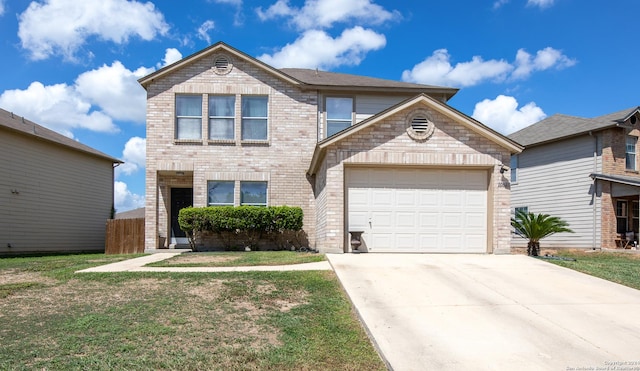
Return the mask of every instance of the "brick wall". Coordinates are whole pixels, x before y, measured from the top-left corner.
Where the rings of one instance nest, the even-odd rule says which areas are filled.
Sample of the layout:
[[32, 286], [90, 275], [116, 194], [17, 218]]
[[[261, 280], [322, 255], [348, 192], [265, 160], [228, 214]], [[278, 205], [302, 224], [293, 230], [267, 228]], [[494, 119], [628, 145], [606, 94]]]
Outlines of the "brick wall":
[[[341, 252], [346, 242], [344, 226], [344, 166], [362, 165], [435, 166], [469, 166], [489, 169], [491, 174], [489, 194], [492, 200], [489, 204], [489, 250], [496, 252], [508, 252], [510, 247], [510, 200], [509, 181], [499, 171], [500, 165], [509, 159], [508, 151], [447, 117], [429, 109], [425, 104], [417, 107], [410, 107], [389, 118], [360, 131], [327, 148], [324, 167], [320, 169], [318, 177], [326, 177], [326, 185], [322, 188], [324, 205], [318, 208], [318, 220], [323, 219], [325, 224], [317, 236], [318, 244], [323, 250], [331, 252]], [[416, 108], [426, 109], [437, 127], [431, 138], [424, 142], [416, 142], [406, 134], [407, 120]]]
[[[268, 180], [268, 205], [280, 205], [301, 206], [304, 212], [304, 228], [313, 243], [315, 220], [312, 186], [305, 175], [317, 140], [317, 92], [303, 92], [295, 86], [268, 73], [251, 63], [232, 57], [233, 68], [228, 74], [218, 75], [212, 68], [214, 54], [199, 59], [181, 69], [160, 77], [148, 85], [147, 124], [146, 247], [152, 248], [157, 246], [157, 236], [169, 232], [167, 191], [176, 185], [183, 186], [191, 180], [194, 191], [194, 206], [205, 206], [207, 202], [207, 180], [225, 180], [236, 181], [236, 203], [239, 198], [238, 182], [244, 180]], [[207, 141], [208, 94], [236, 95], [236, 107], [235, 140], [227, 143]], [[259, 143], [242, 142], [240, 129], [241, 95], [268, 95], [269, 103], [268, 141]], [[201, 94], [203, 98], [203, 112], [202, 141], [175, 141], [175, 97], [177, 93]], [[181, 179], [177, 172], [186, 172]]]

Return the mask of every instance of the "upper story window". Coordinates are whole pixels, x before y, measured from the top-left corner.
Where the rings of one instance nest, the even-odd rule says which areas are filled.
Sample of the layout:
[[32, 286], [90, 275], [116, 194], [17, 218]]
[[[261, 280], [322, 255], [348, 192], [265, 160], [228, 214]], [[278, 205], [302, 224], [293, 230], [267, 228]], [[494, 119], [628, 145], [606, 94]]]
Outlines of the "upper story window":
[[176, 126], [175, 135], [176, 139], [201, 139], [202, 132], [201, 128], [202, 124], [202, 96], [198, 95], [176, 95]]
[[234, 206], [235, 186], [235, 181], [208, 181], [208, 206]]
[[259, 181], [241, 181], [240, 184], [240, 205], [267, 206], [267, 182]]
[[519, 159], [517, 154], [515, 154], [510, 156], [510, 179], [511, 183], [516, 183], [518, 174]]
[[334, 134], [351, 126], [353, 121], [353, 98], [347, 97], [326, 97], [326, 136], [328, 137], [334, 135]]
[[209, 95], [209, 139], [214, 140], [233, 140], [235, 136], [235, 95], [223, 96]]
[[242, 109], [241, 140], [267, 140], [268, 126], [268, 96], [242, 96]]
[[638, 138], [633, 136], [626, 136], [626, 152], [625, 156], [626, 164], [626, 170], [636, 170], [636, 146]]

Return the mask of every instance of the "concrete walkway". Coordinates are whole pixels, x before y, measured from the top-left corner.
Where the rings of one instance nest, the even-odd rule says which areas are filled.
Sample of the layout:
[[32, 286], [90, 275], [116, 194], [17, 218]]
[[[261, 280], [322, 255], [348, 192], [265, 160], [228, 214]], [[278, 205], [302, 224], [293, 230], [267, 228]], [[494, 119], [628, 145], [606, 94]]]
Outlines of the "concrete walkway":
[[235, 272], [258, 271], [289, 271], [312, 270], [332, 270], [330, 264], [326, 261], [310, 263], [287, 265], [273, 266], [253, 266], [231, 267], [145, 267], [148, 264], [168, 259], [189, 250], [174, 252], [159, 252], [140, 257], [77, 271], [76, 273], [99, 272]]
[[521, 255], [345, 254], [335, 254], [328, 258], [377, 347], [392, 370], [640, 370], [640, 291]]

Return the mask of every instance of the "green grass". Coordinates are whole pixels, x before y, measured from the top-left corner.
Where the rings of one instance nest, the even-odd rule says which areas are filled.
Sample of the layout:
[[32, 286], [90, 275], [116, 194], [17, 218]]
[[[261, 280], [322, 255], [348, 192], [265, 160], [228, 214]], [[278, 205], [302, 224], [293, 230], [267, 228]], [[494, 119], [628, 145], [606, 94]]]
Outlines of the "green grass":
[[190, 252], [184, 253], [169, 259], [147, 265], [154, 267], [231, 267], [236, 266], [287, 265], [325, 261], [325, 256], [321, 254], [286, 251], [253, 251], [251, 252]]
[[[50, 258], [26, 258], [7, 261], [0, 259], [0, 277], [14, 285], [14, 290], [0, 298], [0, 370], [31, 370], [36, 369], [59, 370], [259, 370], [385, 370], [384, 366], [357, 319], [333, 271], [218, 273], [144, 273], [136, 272], [67, 274], [67, 272], [120, 259], [116, 257], [86, 255]], [[35, 283], [22, 286], [21, 282]]]
[[564, 251], [560, 250], [556, 255], [576, 259], [575, 261], [548, 260], [549, 262], [594, 276], [640, 290], [640, 255], [626, 253], [571, 251]]

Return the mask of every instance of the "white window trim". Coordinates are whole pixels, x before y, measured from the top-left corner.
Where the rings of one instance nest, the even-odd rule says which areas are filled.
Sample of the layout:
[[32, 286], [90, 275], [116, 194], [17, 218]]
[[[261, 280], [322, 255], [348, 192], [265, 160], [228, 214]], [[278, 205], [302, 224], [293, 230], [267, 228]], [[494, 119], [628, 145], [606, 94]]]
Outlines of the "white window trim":
[[[270, 124], [269, 120], [270, 112], [270, 104], [271, 100], [269, 95], [251, 94], [241, 94], [240, 97], [240, 124], [239, 122], [240, 130], [240, 136], [241, 142], [246, 143], [265, 143], [269, 141], [270, 133]], [[242, 139], [242, 125], [244, 119], [264, 119], [266, 122], [266, 137], [263, 139]], [[242, 108], [242, 99], [245, 97], [266, 97], [267, 101], [267, 116], [263, 117], [257, 116], [244, 116], [244, 111]]]
[[[210, 104], [211, 97], [234, 97], [234, 116], [214, 116], [209, 114], [209, 120], [207, 126], [208, 134], [207, 132], [208, 141], [211, 142], [231, 143], [235, 142], [236, 132], [236, 121], [237, 123], [236, 106], [237, 96], [234, 94], [209, 94], [207, 101], [207, 111], [211, 113]], [[233, 138], [211, 138], [211, 129], [210, 120], [215, 118], [228, 119], [233, 119]]]
[[[240, 189], [238, 204], [241, 206], [263, 206], [265, 207], [269, 205], [269, 182], [267, 181], [239, 181], [239, 186], [240, 184], [239, 191]], [[263, 183], [266, 185], [265, 194], [265, 203], [242, 203], [242, 184], [245, 183]]]
[[[632, 136], [627, 136], [625, 143], [625, 170], [636, 171], [637, 169], [637, 157], [636, 153], [637, 151], [637, 147], [638, 137]], [[630, 156], [633, 156], [633, 163], [630, 165], [628, 160]], [[633, 152], [629, 152], [628, 147], [633, 144]]]
[[[340, 122], [349, 123], [349, 128], [355, 124], [355, 119], [356, 115], [355, 111], [356, 97], [348, 95], [328, 95], [324, 97], [324, 121], [324, 138], [329, 138], [328, 132], [328, 128], [329, 122]], [[327, 100], [333, 98], [347, 98], [351, 99], [352, 103], [351, 114], [351, 120], [345, 119], [329, 119], [328, 117]], [[337, 132], [333, 134], [332, 135], [336, 134]]]
[[[174, 97], [174, 110], [175, 114], [174, 133], [174, 140], [178, 142], [187, 143], [202, 143], [202, 138], [203, 118], [202, 105], [204, 100], [202, 95], [196, 94], [187, 94], [177, 93]], [[188, 116], [178, 115], [178, 108], [177, 101], [179, 96], [185, 96], [200, 97], [201, 108], [201, 112], [200, 116]], [[200, 138], [178, 138], [178, 123], [180, 118], [188, 118], [192, 119], [199, 118], [200, 120]]]

